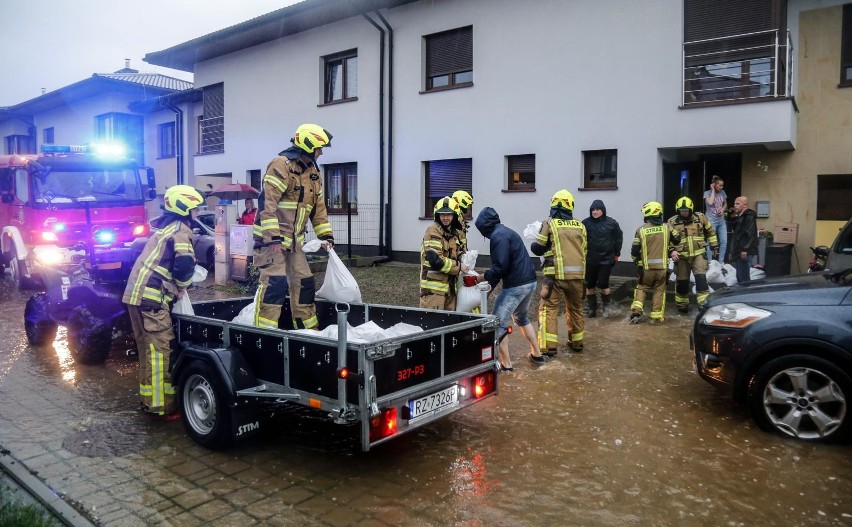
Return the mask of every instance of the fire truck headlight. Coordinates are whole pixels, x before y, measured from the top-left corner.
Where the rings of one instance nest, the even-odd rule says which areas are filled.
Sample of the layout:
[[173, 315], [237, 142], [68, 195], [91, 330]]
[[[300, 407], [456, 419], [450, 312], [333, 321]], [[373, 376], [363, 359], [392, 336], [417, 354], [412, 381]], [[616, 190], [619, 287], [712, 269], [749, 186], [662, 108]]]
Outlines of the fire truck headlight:
[[35, 257], [42, 265], [57, 265], [63, 261], [63, 254], [60, 248], [51, 246], [49, 247], [38, 247], [34, 248]]

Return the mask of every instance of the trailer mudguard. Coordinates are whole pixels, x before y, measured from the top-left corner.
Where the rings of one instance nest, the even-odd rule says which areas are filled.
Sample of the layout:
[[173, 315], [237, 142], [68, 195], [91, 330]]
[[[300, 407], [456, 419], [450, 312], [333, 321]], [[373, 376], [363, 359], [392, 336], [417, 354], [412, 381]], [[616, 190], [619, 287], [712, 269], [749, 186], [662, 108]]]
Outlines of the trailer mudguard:
[[231, 414], [231, 432], [234, 440], [242, 440], [260, 431], [260, 414], [256, 398], [237, 397], [237, 391], [257, 386], [259, 383], [240, 352], [232, 348], [207, 348], [194, 344], [187, 344], [177, 352], [177, 357], [171, 364], [171, 376], [173, 380], [180, 379], [183, 369], [196, 360], [204, 362], [212, 368], [220, 384], [218, 392]]

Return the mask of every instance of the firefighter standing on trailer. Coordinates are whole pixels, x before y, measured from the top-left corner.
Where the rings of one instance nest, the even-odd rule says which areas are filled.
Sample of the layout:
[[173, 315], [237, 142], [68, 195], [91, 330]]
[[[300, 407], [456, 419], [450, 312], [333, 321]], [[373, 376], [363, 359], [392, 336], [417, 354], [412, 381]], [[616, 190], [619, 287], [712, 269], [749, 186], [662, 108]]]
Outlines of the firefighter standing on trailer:
[[254, 326], [278, 329], [281, 310], [289, 289], [293, 327], [310, 329], [318, 326], [315, 303], [315, 283], [303, 249], [308, 219], [326, 251], [331, 251], [334, 243], [332, 227], [328, 219], [321, 177], [317, 162], [323, 148], [331, 146], [332, 134], [314, 123], [300, 125], [291, 140], [294, 145], [281, 152], [268, 165], [263, 181], [253, 230], [254, 240], [254, 264], [260, 271], [254, 320]]
[[676, 291], [675, 300], [679, 313], [688, 314], [690, 289], [690, 273], [694, 274], [696, 293], [696, 301], [699, 307], [703, 305], [709, 295], [709, 287], [706, 275], [708, 270], [708, 263], [706, 255], [707, 248], [711, 249], [713, 259], [718, 259], [719, 245], [716, 232], [713, 225], [703, 213], [694, 211], [694, 205], [690, 197], [681, 197], [676, 204], [677, 214], [671, 217], [668, 222], [680, 236], [680, 244], [670, 257], [675, 262], [676, 278]]
[[183, 296], [192, 279], [195, 266], [195, 260], [191, 237], [190, 220], [197, 216], [197, 207], [205, 202], [202, 196], [193, 186], [178, 185], [168, 188], [164, 196], [164, 214], [151, 222], [157, 230], [152, 234], [132, 268], [122, 300], [126, 304], [139, 354], [139, 392], [143, 410], [150, 414], [172, 420], [179, 418], [175, 404], [175, 391], [170, 376], [169, 360], [171, 351], [171, 342], [175, 337], [172, 326], [170, 307], [174, 300]]
[[426, 228], [421, 246], [421, 261], [419, 307], [423, 308], [452, 311], [456, 308], [457, 293], [456, 288], [456, 279], [459, 274], [467, 272], [468, 268], [460, 260], [463, 251], [459, 239], [459, 232], [461, 225], [459, 221], [461, 214], [458, 204], [453, 198], [447, 196], [439, 199], [433, 208], [435, 221]]

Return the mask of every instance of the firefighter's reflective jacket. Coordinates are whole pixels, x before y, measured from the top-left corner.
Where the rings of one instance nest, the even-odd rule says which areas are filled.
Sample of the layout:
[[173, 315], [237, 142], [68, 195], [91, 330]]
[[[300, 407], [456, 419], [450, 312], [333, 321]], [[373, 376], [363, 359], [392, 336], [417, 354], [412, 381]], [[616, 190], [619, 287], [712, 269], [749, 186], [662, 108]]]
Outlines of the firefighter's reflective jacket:
[[637, 229], [632, 243], [631, 254], [633, 261], [637, 266], [647, 270], [660, 270], [667, 269], [670, 252], [680, 243], [680, 237], [668, 223], [654, 223], [649, 221]]
[[122, 300], [126, 304], [138, 306], [144, 309], [169, 309], [169, 305], [177, 294], [179, 288], [185, 288], [190, 286], [195, 267], [195, 257], [191, 240], [192, 230], [184, 221], [175, 219], [154, 231], [133, 266]]
[[706, 254], [706, 247], [709, 246], [717, 251], [719, 243], [715, 229], [712, 224], [702, 212], [694, 212], [687, 221], [678, 214], [670, 218], [668, 222], [680, 236], [680, 242], [676, 248], [682, 256], [691, 257], [702, 254]]
[[581, 221], [573, 219], [563, 219], [555, 217], [550, 217], [543, 221], [539, 232], [536, 236], [533, 246], [537, 245], [545, 248], [543, 267], [543, 274], [559, 280], [567, 280], [584, 279], [585, 273], [587, 242], [586, 228]]
[[324, 199], [321, 175], [314, 161], [306, 161], [298, 148], [292, 147], [283, 151], [269, 163], [264, 177], [253, 231], [256, 247], [265, 246], [275, 243], [281, 243], [285, 249], [293, 248], [295, 243], [303, 246], [307, 221], [310, 220], [317, 237], [324, 240], [332, 238], [332, 228], [330, 224]]
[[421, 248], [421, 262], [420, 285], [421, 291], [442, 294], [455, 291], [455, 278], [460, 272], [459, 260], [462, 253], [458, 237], [458, 231], [454, 228], [445, 229], [436, 222], [430, 225], [424, 233]]
[[459, 243], [459, 247], [460, 253], [467, 252], [468, 248], [467, 241], [467, 235], [469, 226], [466, 220], [462, 214], [458, 217], [461, 228], [457, 230], [457, 235]]

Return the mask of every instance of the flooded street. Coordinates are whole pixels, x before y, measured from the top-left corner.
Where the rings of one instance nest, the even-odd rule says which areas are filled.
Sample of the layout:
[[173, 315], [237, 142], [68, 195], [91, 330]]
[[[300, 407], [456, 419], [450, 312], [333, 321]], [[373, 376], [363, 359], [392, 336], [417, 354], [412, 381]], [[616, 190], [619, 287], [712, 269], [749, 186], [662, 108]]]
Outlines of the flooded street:
[[0, 422], [0, 444], [70, 503], [78, 504], [95, 522], [105, 525], [192, 525], [535, 526], [551, 525], [764, 526], [852, 525], [852, 445], [807, 445], [759, 431], [748, 414], [694, 374], [687, 339], [693, 319], [679, 316], [670, 305], [665, 326], [628, 325], [624, 316], [586, 320], [586, 352], [561, 354], [540, 368], [529, 363], [520, 333], [510, 337], [516, 371], [500, 375], [500, 395], [362, 454], [350, 427], [341, 427], [300, 410], [276, 415], [261, 436], [222, 453], [201, 448], [188, 438], [181, 423], [152, 422], [137, 409], [136, 360], [114, 349], [105, 365], [81, 366], [70, 359], [62, 330], [51, 348], [30, 348], [21, 322], [27, 295], [13, 290], [8, 276], [0, 280]]

